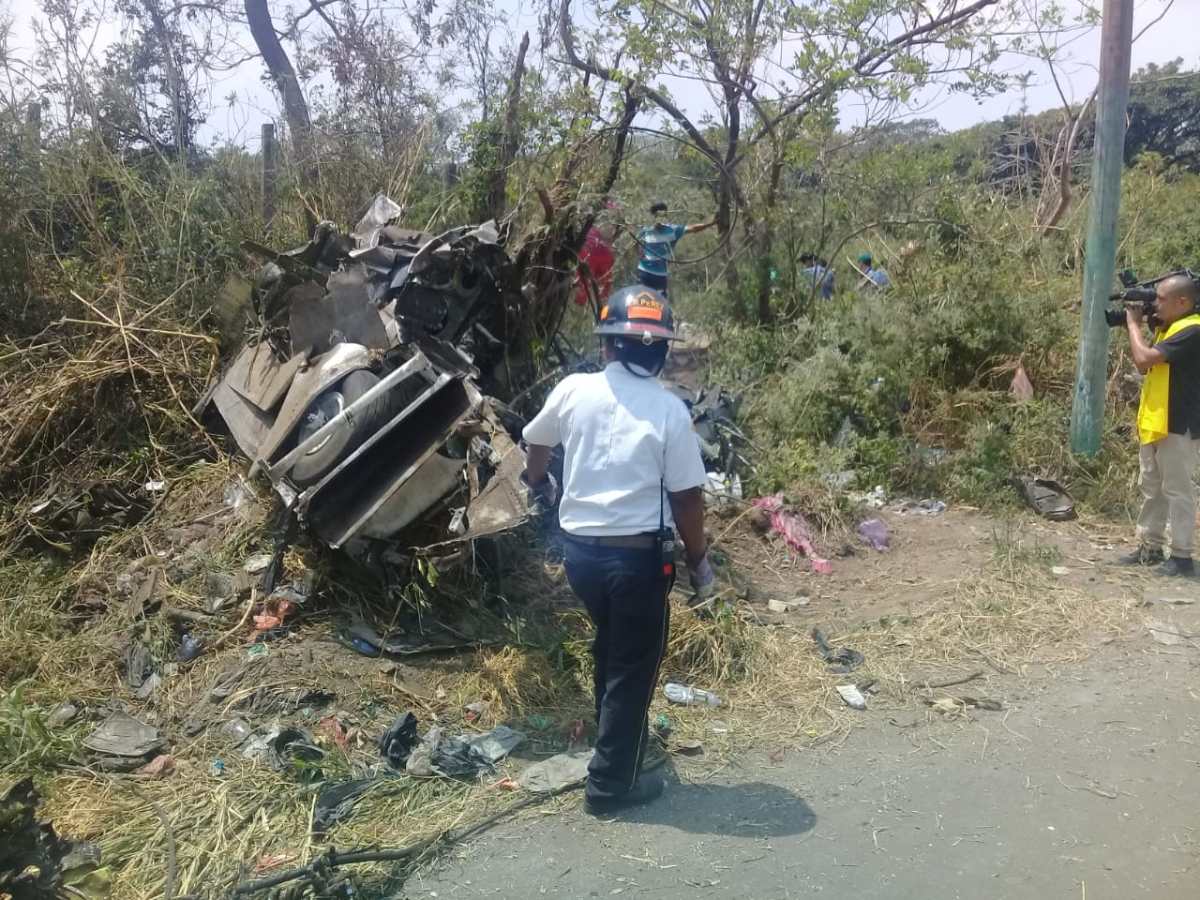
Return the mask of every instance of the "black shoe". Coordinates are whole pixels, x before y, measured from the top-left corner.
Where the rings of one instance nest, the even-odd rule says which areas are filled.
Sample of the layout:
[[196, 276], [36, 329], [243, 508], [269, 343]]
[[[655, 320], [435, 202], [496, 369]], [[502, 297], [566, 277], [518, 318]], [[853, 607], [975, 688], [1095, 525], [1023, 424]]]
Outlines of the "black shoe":
[[1159, 548], [1142, 543], [1136, 550], [1116, 558], [1117, 565], [1134, 566], [1148, 566], [1162, 563], [1166, 558], [1166, 554]]
[[1172, 556], [1155, 569], [1155, 574], [1163, 576], [1174, 577], [1193, 577], [1195, 573], [1193, 559], [1185, 557], [1178, 557]]
[[587, 813], [594, 816], [611, 815], [624, 809], [649, 803], [663, 794], [665, 783], [661, 777], [649, 775], [643, 775], [638, 777], [633, 789], [622, 795], [601, 798], [585, 797], [584, 808]]

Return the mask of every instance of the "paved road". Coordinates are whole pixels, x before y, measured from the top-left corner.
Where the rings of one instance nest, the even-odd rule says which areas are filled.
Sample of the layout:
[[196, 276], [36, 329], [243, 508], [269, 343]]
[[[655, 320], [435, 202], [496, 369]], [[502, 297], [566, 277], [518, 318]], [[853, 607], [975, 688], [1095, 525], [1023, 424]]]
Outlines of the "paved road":
[[837, 750], [791, 752], [779, 763], [751, 755], [706, 780], [687, 767], [674, 773], [663, 800], [614, 821], [587, 818], [574, 802], [561, 814], [502, 826], [410, 878], [400, 898], [652, 897], [667, 900], [769, 900], [817, 896], [871, 900], [1198, 900], [1200, 884], [1200, 648], [1161, 646], [1142, 636], [1106, 648], [1086, 663], [1057, 673], [989, 681], [987, 693], [1003, 698], [1009, 713], [974, 712], [972, 721], [927, 721], [923, 710], [867, 711], [862, 728]]

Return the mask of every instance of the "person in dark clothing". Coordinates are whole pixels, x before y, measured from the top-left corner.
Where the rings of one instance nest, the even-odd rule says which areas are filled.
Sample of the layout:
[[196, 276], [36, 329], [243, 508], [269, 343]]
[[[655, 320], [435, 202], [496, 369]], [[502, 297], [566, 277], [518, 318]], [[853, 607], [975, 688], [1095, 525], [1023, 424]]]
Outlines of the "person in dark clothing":
[[703, 487], [707, 479], [697, 438], [685, 405], [656, 379], [666, 359], [667, 341], [675, 338], [670, 309], [664, 296], [642, 285], [620, 289], [605, 303], [596, 332], [603, 337], [607, 366], [602, 372], [570, 375], [554, 389], [522, 434], [528, 447], [524, 482], [551, 506], [558, 490], [547, 469], [553, 447], [564, 447], [563, 483], [559, 519], [564, 532], [566, 576], [594, 622], [595, 697], [598, 731], [586, 787], [585, 809], [602, 815], [654, 799], [663, 791], [663, 779], [644, 771], [649, 738], [648, 715], [669, 630], [668, 596], [674, 581], [674, 567], [662, 537], [673, 525], [682, 537], [692, 586], [702, 600], [713, 592], [714, 576], [706, 554]]

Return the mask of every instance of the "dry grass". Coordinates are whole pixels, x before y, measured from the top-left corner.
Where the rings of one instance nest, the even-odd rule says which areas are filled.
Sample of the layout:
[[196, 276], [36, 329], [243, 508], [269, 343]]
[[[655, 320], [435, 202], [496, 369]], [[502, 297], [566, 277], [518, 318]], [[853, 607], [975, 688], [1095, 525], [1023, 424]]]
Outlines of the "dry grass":
[[[174, 843], [175, 896], [222, 897], [261, 863], [283, 868], [308, 863], [328, 847], [407, 846], [513, 807], [520, 797], [496, 786], [525, 763], [514, 759], [480, 782], [392, 777], [379, 779], [324, 842], [308, 834], [315, 789], [302, 778], [241, 757], [220, 733], [220, 723], [237, 714], [263, 725], [273, 719], [238, 706], [260, 688], [273, 692], [332, 686], [338, 695], [332, 708], [291, 714], [311, 730], [320, 714], [335, 713], [353, 732], [347, 753], [326, 740], [325, 776], [334, 780], [360, 776], [380, 763], [373, 739], [400, 710], [415, 709], [424, 727], [436, 720], [452, 732], [512, 723], [531, 734], [525, 760], [562, 750], [574, 720], [590, 721], [590, 664], [586, 618], [571, 603], [557, 557], [538, 548], [505, 548], [511, 568], [499, 584], [500, 596], [485, 598], [478, 579], [445, 577], [439, 589], [478, 616], [498, 604], [509, 635], [506, 643], [467, 654], [387, 667], [328, 641], [329, 617], [318, 610], [304, 622], [301, 636], [274, 646], [259, 668], [222, 704], [206, 703], [206, 693], [217, 673], [246, 659], [245, 634], [168, 679], [151, 702], [132, 702], [121, 680], [118, 648], [133, 626], [114, 611], [71, 624], [65, 617], [82, 592], [107, 586], [135, 560], [188, 550], [169, 541], [181, 523], [206, 515], [236, 471], [224, 464], [194, 468], [177, 480], [156, 521], [102, 543], [79, 565], [49, 574], [30, 562], [0, 566], [0, 657], [22, 655], [28, 703], [44, 711], [66, 696], [96, 708], [116, 701], [170, 733], [178, 771], [162, 782], [72, 767], [73, 743], [92, 726], [87, 722], [66, 733], [56, 753], [39, 762], [46, 814], [66, 836], [97, 841], [114, 876], [116, 898], [162, 897]], [[710, 773], [741, 751], [804, 748], [842, 739], [865, 717], [848, 709], [835, 692], [836, 683], [876, 681], [873, 708], [904, 708], [926, 693], [921, 684], [979, 671], [1021, 673], [1032, 665], [1079, 659], [1100, 640], [1125, 631], [1140, 615], [1130, 601], [1095, 598], [1050, 577], [1042, 549], [1012, 532], [1000, 532], [981, 575], [966, 572], [905, 615], [830, 631], [830, 642], [862, 651], [867, 663], [849, 676], [833, 675], [816, 652], [807, 626], [763, 626], [745, 603], [722, 608], [711, 618], [697, 618], [677, 599], [663, 677], [715, 690], [725, 701], [721, 708], [679, 708], [657, 696], [651, 715], [667, 714], [678, 736], [702, 740], [705, 755], [680, 767], [683, 778]], [[234, 568], [263, 542], [261, 518], [219, 517], [202, 567], [169, 588], [170, 603], [199, 609], [204, 572]], [[746, 553], [754, 539], [733, 528], [726, 542], [735, 567], [765, 564]], [[174, 637], [159, 616], [136, 626], [144, 639], [166, 653]], [[196, 738], [182, 738], [179, 725], [199, 707], [213, 723]], [[382, 891], [395, 866], [358, 867], [355, 874]], [[488, 705], [479, 722], [466, 723], [463, 706], [481, 699]], [[364, 610], [379, 610], [386, 603], [375, 596], [355, 600]], [[235, 624], [242, 610], [227, 609], [220, 630]], [[292, 569], [321, 561], [297, 555], [288, 560]], [[541, 731], [529, 725], [535, 713], [552, 723]], [[985, 681], [962, 691], [987, 697]], [[564, 806], [577, 802], [569, 796], [550, 802]]]

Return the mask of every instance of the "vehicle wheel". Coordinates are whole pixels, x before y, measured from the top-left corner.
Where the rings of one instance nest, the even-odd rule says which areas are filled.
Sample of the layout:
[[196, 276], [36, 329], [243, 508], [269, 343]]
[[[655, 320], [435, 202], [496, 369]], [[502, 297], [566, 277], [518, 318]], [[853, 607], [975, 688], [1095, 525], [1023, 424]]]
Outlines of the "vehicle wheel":
[[[361, 416], [356, 416], [353, 423], [344, 423], [303, 454], [293, 467], [290, 474], [291, 480], [298, 486], [305, 487], [317, 482], [342, 459], [374, 432], [385, 421], [391, 406], [391, 397], [385, 396], [372, 402]], [[357, 370], [347, 375], [338, 384], [322, 393], [308, 408], [299, 427], [298, 442], [304, 441], [378, 383], [380, 378], [366, 370]]]

